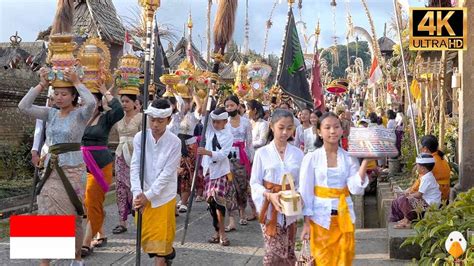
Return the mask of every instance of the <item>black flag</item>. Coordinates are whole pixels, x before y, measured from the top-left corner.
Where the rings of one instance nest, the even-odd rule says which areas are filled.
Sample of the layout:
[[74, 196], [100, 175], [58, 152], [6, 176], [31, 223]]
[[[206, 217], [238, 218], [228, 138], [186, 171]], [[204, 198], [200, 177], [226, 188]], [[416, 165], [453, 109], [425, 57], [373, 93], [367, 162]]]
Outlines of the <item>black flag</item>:
[[278, 73], [277, 81], [283, 91], [289, 95], [295, 100], [305, 102], [308, 106], [313, 106], [313, 101], [309, 90], [309, 86], [306, 74], [306, 68], [302, 50], [292, 10], [290, 7], [288, 14], [288, 23], [286, 27], [286, 32], [283, 46], [282, 55], [280, 58], [279, 72]]
[[169, 64], [164, 50], [160, 38], [159, 33], [158, 26], [155, 21], [153, 47], [154, 45], [153, 62], [153, 76], [152, 83], [156, 85], [157, 95], [161, 95], [166, 91], [165, 85], [159, 79], [163, 74], [167, 74], [164, 72], [169, 69]]

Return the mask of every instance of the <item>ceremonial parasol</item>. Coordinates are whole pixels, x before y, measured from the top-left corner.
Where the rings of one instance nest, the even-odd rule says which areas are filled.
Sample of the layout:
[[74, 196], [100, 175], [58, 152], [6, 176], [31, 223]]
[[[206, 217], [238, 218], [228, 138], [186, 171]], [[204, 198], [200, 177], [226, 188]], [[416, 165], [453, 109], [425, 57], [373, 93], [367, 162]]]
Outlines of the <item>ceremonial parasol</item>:
[[326, 90], [330, 93], [338, 95], [342, 94], [347, 92], [348, 90], [349, 81], [346, 79], [335, 79], [337, 80], [333, 80], [328, 86]]

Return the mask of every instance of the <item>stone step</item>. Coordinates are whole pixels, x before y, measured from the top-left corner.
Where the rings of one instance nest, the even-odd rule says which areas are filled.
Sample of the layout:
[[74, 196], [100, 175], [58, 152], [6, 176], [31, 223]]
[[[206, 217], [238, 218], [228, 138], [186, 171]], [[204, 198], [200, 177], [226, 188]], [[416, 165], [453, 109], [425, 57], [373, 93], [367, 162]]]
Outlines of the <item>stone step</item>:
[[356, 237], [356, 256], [353, 265], [368, 266], [374, 265], [375, 266], [383, 265], [396, 266], [407, 265], [410, 261], [390, 259], [388, 241], [388, 235], [387, 228], [367, 228], [365, 229], [357, 229], [355, 233]]

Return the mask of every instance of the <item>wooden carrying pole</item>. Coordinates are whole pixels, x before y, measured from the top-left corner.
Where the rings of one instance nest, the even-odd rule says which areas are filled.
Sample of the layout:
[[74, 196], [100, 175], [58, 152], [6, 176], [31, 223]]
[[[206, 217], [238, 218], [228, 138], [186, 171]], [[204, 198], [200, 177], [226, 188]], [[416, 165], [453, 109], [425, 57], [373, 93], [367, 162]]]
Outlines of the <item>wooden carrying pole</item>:
[[[160, 4], [160, 0], [140, 0], [139, 4], [143, 6], [146, 21], [145, 54], [144, 76], [143, 99], [143, 107], [146, 108], [148, 107], [148, 88], [150, 81], [151, 58], [150, 53], [152, 29], [153, 20], [156, 10]], [[143, 191], [144, 182], [146, 143], [147, 120], [147, 116], [144, 112], [142, 119], [141, 144], [140, 169], [139, 173], [140, 183], [141, 188]], [[136, 265], [140, 266], [141, 262], [141, 242], [142, 220], [142, 213], [139, 211], [137, 211], [137, 224], [136, 247]]]
[[409, 105], [410, 106], [408, 110], [410, 111], [411, 117], [411, 121], [414, 139], [417, 156], [419, 154], [419, 150], [418, 139], [416, 131], [413, 108], [412, 103], [412, 97], [408, 83], [408, 78], [407, 67], [405, 57], [405, 53], [403, 47], [403, 43], [402, 32], [400, 22], [401, 22], [399, 9], [397, 6], [397, 0], [393, 0], [394, 12], [395, 10], [396, 18], [396, 22], [398, 35], [400, 46], [401, 55], [404, 77], [405, 89], [407, 93]]
[[[214, 63], [212, 71], [213, 73], [211, 86], [216, 86], [218, 75], [219, 66], [223, 59], [225, 48], [232, 38], [235, 23], [235, 19], [237, 8], [237, 0], [220, 0], [218, 4], [213, 31], [214, 31]], [[196, 180], [199, 167], [200, 157], [202, 156], [197, 155], [195, 163], [195, 167], [192, 180], [190, 196], [188, 202], [188, 209], [185, 220], [183, 235], [181, 242], [182, 246], [184, 244], [186, 236], [195, 193]], [[211, 109], [211, 99], [208, 99], [202, 133], [202, 139], [198, 147], [205, 147], [207, 127], [209, 122], [209, 116]]]

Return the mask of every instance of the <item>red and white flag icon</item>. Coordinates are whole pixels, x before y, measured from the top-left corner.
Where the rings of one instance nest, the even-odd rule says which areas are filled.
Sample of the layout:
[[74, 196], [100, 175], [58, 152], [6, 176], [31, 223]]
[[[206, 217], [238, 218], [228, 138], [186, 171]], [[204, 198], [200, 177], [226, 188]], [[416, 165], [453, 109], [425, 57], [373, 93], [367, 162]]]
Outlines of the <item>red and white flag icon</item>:
[[10, 217], [10, 259], [75, 259], [75, 216], [45, 216], [39, 215], [37, 216], [14, 216]]
[[382, 71], [379, 65], [377, 58], [374, 56], [370, 70], [369, 75], [368, 83], [368, 87], [372, 87], [374, 86], [382, 79], [383, 75]]

